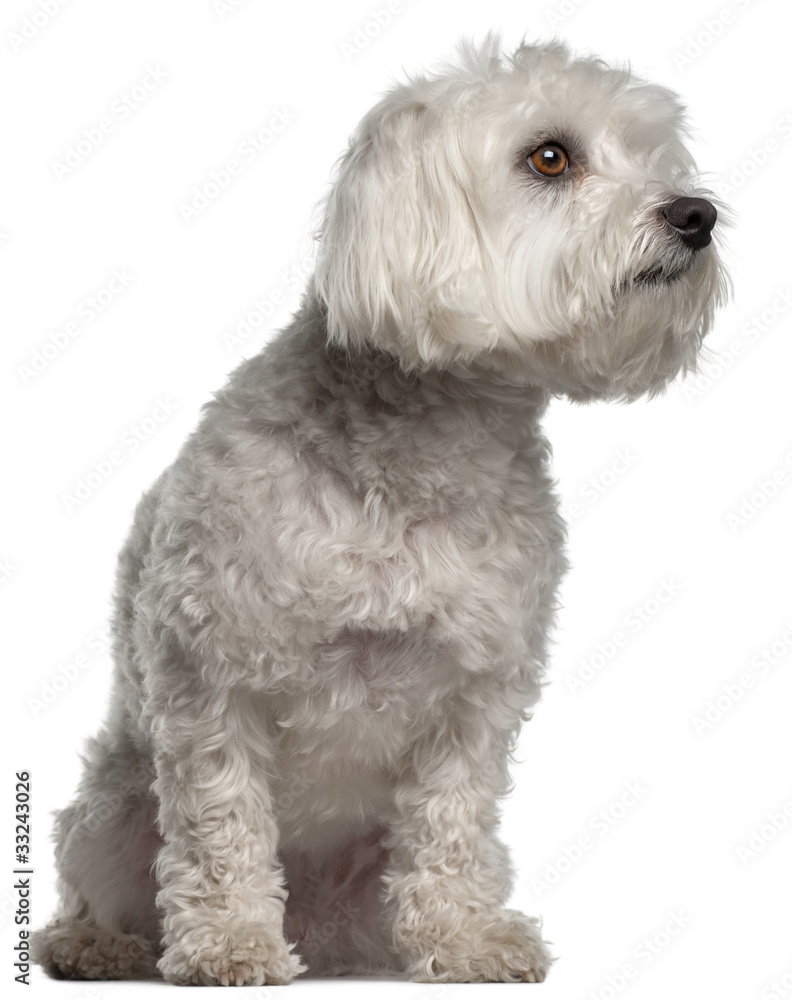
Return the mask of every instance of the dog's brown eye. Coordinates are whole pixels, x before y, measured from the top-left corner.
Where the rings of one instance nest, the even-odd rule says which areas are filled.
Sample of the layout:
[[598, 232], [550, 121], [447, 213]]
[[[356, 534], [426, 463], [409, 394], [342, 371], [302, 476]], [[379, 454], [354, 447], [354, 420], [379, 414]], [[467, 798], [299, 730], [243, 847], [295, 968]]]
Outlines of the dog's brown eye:
[[535, 172], [547, 177], [556, 177], [566, 172], [569, 164], [566, 152], [559, 146], [555, 144], [545, 144], [529, 155], [528, 160], [530, 165]]

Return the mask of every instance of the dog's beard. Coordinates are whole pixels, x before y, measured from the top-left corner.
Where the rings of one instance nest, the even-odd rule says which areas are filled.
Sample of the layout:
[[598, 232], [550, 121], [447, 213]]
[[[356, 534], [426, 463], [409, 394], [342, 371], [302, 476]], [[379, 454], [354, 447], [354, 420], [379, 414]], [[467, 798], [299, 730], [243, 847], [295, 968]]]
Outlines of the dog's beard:
[[690, 271], [697, 257], [697, 252], [683, 245], [680, 241], [658, 240], [642, 241], [631, 253], [627, 272], [617, 286], [622, 291], [673, 284]]
[[678, 260], [659, 260], [640, 271], [632, 277], [631, 284], [635, 286], [654, 286], [673, 283], [689, 271], [694, 259], [693, 253], [689, 252], [686, 259]]

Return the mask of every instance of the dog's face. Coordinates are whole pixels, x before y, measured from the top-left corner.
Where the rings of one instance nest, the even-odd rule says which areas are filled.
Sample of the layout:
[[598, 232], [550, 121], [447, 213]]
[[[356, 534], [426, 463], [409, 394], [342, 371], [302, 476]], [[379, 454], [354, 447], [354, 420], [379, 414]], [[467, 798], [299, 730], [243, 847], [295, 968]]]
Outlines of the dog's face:
[[563, 46], [523, 47], [507, 60], [492, 46], [463, 54], [463, 65], [437, 77], [416, 79], [389, 94], [363, 121], [341, 163], [340, 174], [328, 200], [317, 265], [316, 288], [326, 307], [332, 336], [351, 345], [369, 343], [397, 355], [405, 367], [420, 368], [475, 364], [493, 368], [514, 382], [539, 385], [575, 398], [630, 398], [658, 390], [693, 361], [714, 309], [725, 297], [726, 279], [716, 251], [718, 210], [698, 182], [695, 166], [685, 147], [682, 108], [674, 94], [593, 60], [572, 60]]

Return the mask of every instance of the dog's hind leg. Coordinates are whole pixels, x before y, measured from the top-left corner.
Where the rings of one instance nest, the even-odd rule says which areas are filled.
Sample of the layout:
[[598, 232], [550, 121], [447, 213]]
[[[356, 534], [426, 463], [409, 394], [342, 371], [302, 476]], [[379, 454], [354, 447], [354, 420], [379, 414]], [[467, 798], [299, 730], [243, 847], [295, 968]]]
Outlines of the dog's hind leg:
[[129, 746], [110, 746], [110, 739], [105, 732], [89, 743], [85, 772], [76, 800], [58, 814], [56, 828], [56, 859], [62, 903], [56, 918], [50, 925], [32, 935], [33, 958], [56, 978], [87, 979], [116, 979], [158, 977], [156, 968], [159, 934], [155, 904], [156, 886], [150, 871], [161, 843], [155, 828], [155, 806], [149, 790], [152, 775]]

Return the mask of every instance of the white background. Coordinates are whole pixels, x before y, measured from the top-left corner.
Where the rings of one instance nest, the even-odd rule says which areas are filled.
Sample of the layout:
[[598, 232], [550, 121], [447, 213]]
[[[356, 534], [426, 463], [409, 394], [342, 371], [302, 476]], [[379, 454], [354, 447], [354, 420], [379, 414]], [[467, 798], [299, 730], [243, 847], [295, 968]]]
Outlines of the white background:
[[[713, 997], [765, 1000], [792, 993], [790, 704], [792, 461], [789, 228], [792, 128], [778, 123], [792, 112], [788, 5], [779, 0], [667, 0], [655, 6], [623, 0], [461, 3], [457, 0], [402, 0], [367, 45], [353, 47], [384, 0], [293, 3], [195, 0], [70, 0], [48, 22], [35, 0], [6, 0], [0, 15], [0, 129], [5, 144], [0, 169], [0, 272], [4, 361], [0, 372], [4, 460], [0, 606], [4, 615], [6, 844], [0, 903], [3, 936], [0, 975], [14, 995], [24, 989], [13, 982], [12, 804], [15, 769], [34, 774], [34, 921], [41, 926], [55, 906], [50, 811], [67, 803], [78, 778], [78, 748], [101, 724], [111, 668], [103, 640], [115, 561], [138, 496], [174, 456], [210, 393], [290, 315], [311, 253], [312, 211], [352, 128], [390, 81], [448, 54], [456, 39], [501, 29], [508, 45], [557, 35], [682, 92], [696, 130], [695, 153], [736, 213], [727, 251], [736, 292], [708, 341], [713, 354], [704, 379], [630, 407], [554, 403], [547, 423], [570, 528], [571, 573], [565, 582], [550, 687], [521, 743], [515, 791], [504, 808], [504, 833], [520, 873], [513, 903], [543, 918], [559, 960], [540, 991], [553, 999]], [[189, 223], [179, 208], [278, 113], [293, 120]], [[503, 988], [344, 981], [297, 982], [288, 994], [424, 997]], [[174, 989], [163, 984], [52, 982], [36, 969], [27, 995], [92, 1000]], [[70, 510], [63, 498], [114, 451], [120, 453], [110, 475]], [[60, 170], [69, 149], [104, 121], [112, 127], [72, 170]], [[259, 299], [271, 316], [235, 346], [224, 340]], [[31, 376], [32, 360], [70, 321], [79, 323], [76, 335]], [[132, 278], [91, 322], [89, 302], [123, 268]], [[593, 658], [593, 677], [573, 691], [570, 681]]]

